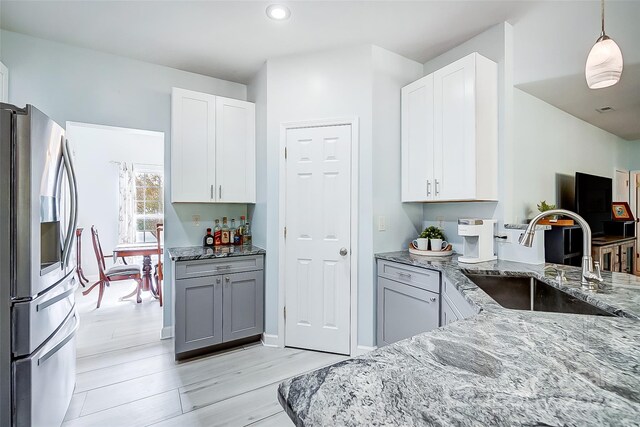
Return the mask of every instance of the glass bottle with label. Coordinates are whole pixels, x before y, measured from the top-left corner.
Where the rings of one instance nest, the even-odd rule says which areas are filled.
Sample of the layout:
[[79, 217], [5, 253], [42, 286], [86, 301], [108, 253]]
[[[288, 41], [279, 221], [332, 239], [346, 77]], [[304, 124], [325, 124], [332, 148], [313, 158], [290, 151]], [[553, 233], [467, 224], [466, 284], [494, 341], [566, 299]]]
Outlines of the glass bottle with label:
[[203, 239], [203, 246], [206, 248], [213, 248], [214, 246], [214, 238], [211, 232], [211, 228], [207, 228], [206, 230], [206, 234]]
[[221, 231], [221, 244], [224, 245], [229, 245], [230, 243], [230, 231], [229, 227], [227, 223], [227, 217], [223, 217], [223, 223]]
[[250, 224], [249, 222], [246, 222], [244, 226], [243, 233], [243, 245], [247, 246], [251, 246], [252, 244], [252, 237], [251, 233]]
[[221, 228], [219, 219], [215, 219], [215, 226], [213, 232], [214, 242], [214, 246], [221, 246], [222, 244], [222, 230]]
[[238, 229], [237, 231], [235, 220], [234, 218], [231, 219], [230, 236], [230, 243], [231, 245], [235, 245]]
[[245, 223], [245, 216], [241, 216], [240, 220], [240, 224], [236, 231], [234, 242], [234, 245], [239, 246], [243, 244], [244, 229]]

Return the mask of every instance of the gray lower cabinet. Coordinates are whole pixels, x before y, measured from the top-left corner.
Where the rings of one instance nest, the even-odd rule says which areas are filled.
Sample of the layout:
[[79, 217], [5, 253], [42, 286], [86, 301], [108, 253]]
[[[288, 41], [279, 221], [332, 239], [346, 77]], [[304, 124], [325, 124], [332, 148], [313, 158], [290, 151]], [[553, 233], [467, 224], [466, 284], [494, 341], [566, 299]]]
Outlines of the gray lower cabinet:
[[262, 270], [243, 273], [224, 275], [223, 302], [223, 320], [222, 335], [225, 342], [261, 334], [264, 329], [264, 315], [263, 311], [264, 289], [264, 280]]
[[444, 277], [442, 281], [442, 298], [441, 325], [444, 326], [455, 321], [469, 317], [477, 313], [477, 312], [449, 280], [448, 278]]
[[449, 301], [445, 298], [442, 299], [441, 314], [441, 326], [445, 326], [460, 319], [460, 315], [457, 310], [453, 308]]
[[175, 329], [175, 343], [176, 353], [181, 353], [215, 345], [223, 342], [223, 289], [221, 275], [197, 278], [176, 280], [175, 309], [176, 322]]
[[378, 317], [379, 321], [378, 338], [378, 346], [385, 345], [437, 328], [439, 324], [439, 294], [383, 278], [378, 278]]
[[264, 273], [262, 255], [252, 257], [238, 257], [216, 260], [178, 261], [176, 265], [175, 296], [175, 350], [176, 356], [189, 352], [258, 335], [264, 331]]

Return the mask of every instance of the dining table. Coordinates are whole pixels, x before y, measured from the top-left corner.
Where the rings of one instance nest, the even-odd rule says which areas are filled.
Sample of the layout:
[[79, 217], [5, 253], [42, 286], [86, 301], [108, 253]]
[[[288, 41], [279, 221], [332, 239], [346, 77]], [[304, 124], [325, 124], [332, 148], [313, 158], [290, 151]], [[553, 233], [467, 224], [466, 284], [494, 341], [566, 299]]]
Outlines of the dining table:
[[151, 256], [163, 252], [163, 247], [158, 248], [158, 243], [124, 243], [122, 244], [118, 244], [113, 250], [113, 259], [122, 258], [124, 263], [126, 264], [125, 258], [128, 257], [142, 256], [143, 260], [142, 273], [142, 290], [150, 292], [155, 298], [159, 298], [158, 290], [154, 285], [151, 275], [152, 267], [152, 263]]

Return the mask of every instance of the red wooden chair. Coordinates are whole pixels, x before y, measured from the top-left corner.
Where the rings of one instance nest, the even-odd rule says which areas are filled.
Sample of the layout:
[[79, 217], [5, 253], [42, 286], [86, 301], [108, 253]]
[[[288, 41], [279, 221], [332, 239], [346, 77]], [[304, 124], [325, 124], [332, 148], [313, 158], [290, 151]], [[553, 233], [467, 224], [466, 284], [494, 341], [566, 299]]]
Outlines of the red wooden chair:
[[107, 269], [105, 262], [105, 258], [100, 243], [98, 232], [93, 225], [91, 229], [93, 245], [97, 261], [100, 279], [85, 291], [82, 292], [85, 297], [88, 294], [97, 286], [99, 286], [99, 294], [97, 304], [98, 309], [101, 303], [105, 287], [110, 285], [111, 282], [125, 280], [135, 280], [137, 285], [133, 292], [121, 298], [124, 299], [137, 295], [137, 303], [142, 303], [141, 294], [142, 281], [141, 274], [141, 268], [136, 265], [115, 265]]
[[155, 271], [154, 276], [159, 299], [160, 306], [163, 306], [163, 295], [162, 291], [163, 271], [163, 264], [162, 259], [163, 255], [162, 244], [163, 224], [157, 224], [156, 233], [157, 246], [158, 252], [158, 262], [155, 267]]

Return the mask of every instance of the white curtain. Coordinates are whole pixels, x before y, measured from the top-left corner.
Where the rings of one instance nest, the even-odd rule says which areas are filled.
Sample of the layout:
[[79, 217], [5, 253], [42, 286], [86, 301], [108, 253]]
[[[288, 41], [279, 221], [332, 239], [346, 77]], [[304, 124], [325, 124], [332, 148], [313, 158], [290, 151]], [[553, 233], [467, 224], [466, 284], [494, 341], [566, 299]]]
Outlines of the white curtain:
[[134, 204], [135, 200], [135, 181], [133, 165], [122, 161], [119, 166], [119, 243], [135, 243], [135, 237]]

